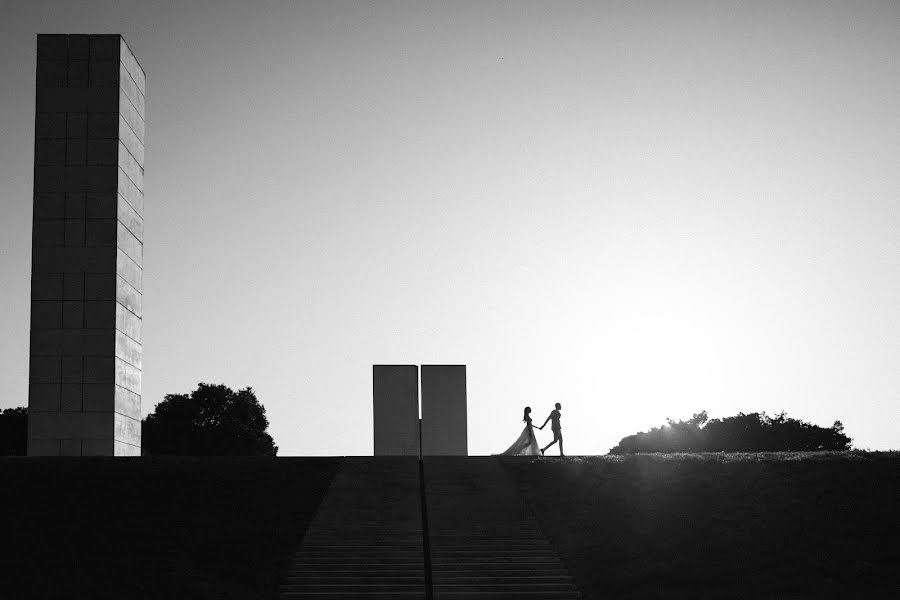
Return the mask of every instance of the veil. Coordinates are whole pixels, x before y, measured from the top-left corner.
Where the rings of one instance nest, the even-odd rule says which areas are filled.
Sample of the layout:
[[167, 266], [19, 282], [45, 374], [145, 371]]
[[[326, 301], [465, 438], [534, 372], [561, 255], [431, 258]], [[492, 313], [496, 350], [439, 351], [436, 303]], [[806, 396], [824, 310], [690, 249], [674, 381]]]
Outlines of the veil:
[[517, 439], [513, 443], [502, 455], [533, 456], [540, 455], [540, 448], [535, 436], [533, 427], [530, 422], [527, 422], [523, 430]]

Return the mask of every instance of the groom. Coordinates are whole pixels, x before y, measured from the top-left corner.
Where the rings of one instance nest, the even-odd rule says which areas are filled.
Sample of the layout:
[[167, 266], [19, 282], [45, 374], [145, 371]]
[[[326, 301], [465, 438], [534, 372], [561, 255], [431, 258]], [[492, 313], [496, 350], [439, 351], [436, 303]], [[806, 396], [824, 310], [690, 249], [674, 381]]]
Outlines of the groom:
[[541, 448], [541, 454], [544, 455], [545, 450], [557, 442], [559, 442], [560, 456], [565, 456], [563, 450], [563, 438], [561, 432], [560, 420], [561, 416], [561, 404], [556, 402], [555, 409], [550, 414], [542, 426], [538, 428], [542, 430], [548, 421], [552, 421], [551, 426], [554, 436], [553, 441], [543, 448]]

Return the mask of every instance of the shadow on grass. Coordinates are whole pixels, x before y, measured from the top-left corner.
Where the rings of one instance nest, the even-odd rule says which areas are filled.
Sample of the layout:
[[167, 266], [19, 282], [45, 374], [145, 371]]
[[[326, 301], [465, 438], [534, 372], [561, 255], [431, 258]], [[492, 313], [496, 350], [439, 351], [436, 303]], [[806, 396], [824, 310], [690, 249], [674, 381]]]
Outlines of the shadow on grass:
[[271, 598], [277, 584], [277, 571], [298, 545], [333, 476], [339, 460], [324, 458], [146, 458], [134, 459], [76, 458], [0, 458], [0, 545], [6, 558], [0, 567], [0, 598], [132, 598]]

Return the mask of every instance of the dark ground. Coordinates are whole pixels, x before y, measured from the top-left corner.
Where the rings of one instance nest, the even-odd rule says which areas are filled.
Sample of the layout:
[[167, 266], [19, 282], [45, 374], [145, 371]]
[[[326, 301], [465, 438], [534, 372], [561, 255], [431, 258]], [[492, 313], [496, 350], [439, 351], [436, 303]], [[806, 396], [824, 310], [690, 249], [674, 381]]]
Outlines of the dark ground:
[[647, 599], [652, 598], [900, 598], [900, 453], [848, 453], [688, 454], [552, 459], [508, 458], [503, 461], [520, 482], [545, 531], [555, 545], [587, 598]]
[[[809, 454], [637, 455], [629, 457], [501, 458], [521, 485], [544, 530], [556, 546], [586, 598], [867, 598], [900, 598], [900, 509], [900, 453], [850, 453]], [[296, 549], [340, 459], [320, 458], [228, 458], [54, 459], [8, 458], [0, 461], [0, 599], [98, 598], [270, 599], [276, 589], [279, 569]]]
[[337, 465], [337, 459], [245, 458], [18, 458], [0, 459], [0, 588], [0, 598], [7, 599], [205, 599], [269, 599], [276, 585], [279, 562], [289, 557], [299, 543]]

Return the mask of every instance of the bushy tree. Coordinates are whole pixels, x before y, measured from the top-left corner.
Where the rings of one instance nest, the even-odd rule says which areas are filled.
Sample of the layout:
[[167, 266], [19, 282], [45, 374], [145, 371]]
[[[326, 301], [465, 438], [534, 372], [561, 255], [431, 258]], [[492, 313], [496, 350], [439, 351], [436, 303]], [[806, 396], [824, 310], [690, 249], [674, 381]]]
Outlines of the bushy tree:
[[277, 452], [273, 439], [266, 431], [269, 424], [265, 414], [265, 408], [260, 404], [251, 388], [247, 387], [236, 392], [222, 384], [215, 385], [200, 383], [197, 389], [189, 394], [170, 394], [143, 420], [142, 445], [147, 454], [158, 454], [206, 456], [225, 455], [248, 456], [252, 455], [275, 456]]
[[625, 454], [639, 452], [717, 452], [805, 451], [846, 450], [850, 448], [851, 439], [844, 434], [842, 422], [837, 421], [829, 428], [823, 428], [800, 420], [787, 417], [784, 412], [772, 417], [762, 413], [739, 414], [732, 417], [709, 420], [707, 411], [693, 415], [692, 419], [676, 422], [670, 419], [666, 425], [624, 437], [617, 446], [610, 450], [610, 454]]
[[0, 409], [0, 456], [25, 456], [27, 452], [27, 409], [24, 407], [14, 407], [16, 408]]

